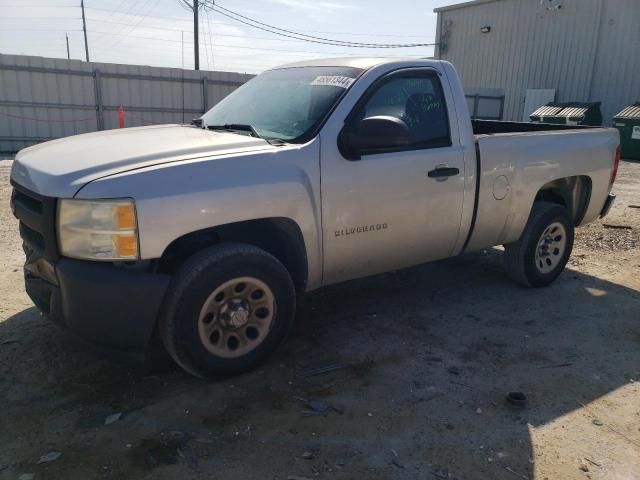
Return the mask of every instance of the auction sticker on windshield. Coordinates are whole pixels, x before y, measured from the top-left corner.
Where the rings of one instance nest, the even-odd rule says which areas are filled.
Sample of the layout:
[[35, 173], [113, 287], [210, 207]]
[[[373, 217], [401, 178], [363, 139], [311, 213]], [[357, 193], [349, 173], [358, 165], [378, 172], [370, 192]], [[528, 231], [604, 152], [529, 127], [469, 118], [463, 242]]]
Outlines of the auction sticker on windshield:
[[353, 83], [355, 79], [349, 77], [343, 76], [339, 76], [323, 75], [321, 76], [317, 76], [311, 83], [312, 86], [319, 85], [334, 86], [342, 88], [347, 88]]

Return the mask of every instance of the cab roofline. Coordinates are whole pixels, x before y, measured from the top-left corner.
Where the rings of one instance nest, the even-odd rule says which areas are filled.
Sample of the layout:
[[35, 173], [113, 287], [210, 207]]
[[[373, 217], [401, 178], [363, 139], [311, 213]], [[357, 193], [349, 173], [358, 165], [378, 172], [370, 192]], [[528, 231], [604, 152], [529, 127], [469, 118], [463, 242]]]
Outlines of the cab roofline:
[[348, 67], [359, 68], [365, 70], [381, 64], [392, 63], [403, 63], [409, 61], [415, 63], [426, 62], [433, 62], [434, 60], [430, 58], [400, 57], [344, 57], [340, 58], [332, 58], [316, 59], [297, 62], [287, 64], [276, 67], [274, 69], [296, 68], [303, 67]]

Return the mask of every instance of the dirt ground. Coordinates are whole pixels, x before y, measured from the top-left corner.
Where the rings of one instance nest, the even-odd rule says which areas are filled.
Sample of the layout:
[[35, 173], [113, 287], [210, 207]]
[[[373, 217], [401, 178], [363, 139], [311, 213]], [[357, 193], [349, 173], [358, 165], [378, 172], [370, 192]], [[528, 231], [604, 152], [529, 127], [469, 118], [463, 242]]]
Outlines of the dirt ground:
[[[568, 270], [549, 289], [529, 290], [514, 286], [503, 274], [499, 250], [491, 250], [323, 289], [304, 298], [293, 337], [260, 371], [222, 382], [204, 383], [174, 368], [133, 368], [106, 361], [38, 314], [23, 290], [21, 249], [16, 222], [9, 211], [9, 162], [0, 163], [0, 478], [5, 479], [447, 479], [591, 479], [621, 480], [640, 479], [640, 210], [629, 205], [640, 205], [640, 163], [624, 162], [615, 188], [619, 199], [604, 223], [632, 228], [605, 228], [601, 222], [580, 229]], [[521, 391], [527, 395], [526, 408], [517, 409], [504, 402], [508, 391]], [[307, 370], [337, 364], [343, 368], [315, 376], [306, 376]], [[120, 413], [120, 418], [105, 426], [105, 418]]]

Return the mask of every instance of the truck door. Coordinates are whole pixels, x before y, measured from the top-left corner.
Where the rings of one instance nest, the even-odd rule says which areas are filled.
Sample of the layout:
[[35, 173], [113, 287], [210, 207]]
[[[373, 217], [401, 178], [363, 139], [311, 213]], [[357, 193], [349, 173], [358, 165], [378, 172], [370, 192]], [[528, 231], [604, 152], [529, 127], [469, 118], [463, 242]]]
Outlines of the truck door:
[[[396, 269], [447, 257], [451, 255], [460, 230], [464, 187], [464, 153], [457, 139], [452, 139], [452, 119], [456, 119], [449, 91], [443, 89], [440, 76], [433, 68], [412, 68], [393, 72], [380, 78], [369, 87], [346, 119], [340, 134], [323, 132], [321, 161], [322, 171], [322, 202], [324, 269], [324, 283], [330, 283]], [[362, 150], [359, 160], [348, 160], [338, 145], [346, 131], [357, 131], [357, 126], [363, 118], [386, 116], [401, 120], [408, 126], [409, 142], [403, 146], [371, 151]]]

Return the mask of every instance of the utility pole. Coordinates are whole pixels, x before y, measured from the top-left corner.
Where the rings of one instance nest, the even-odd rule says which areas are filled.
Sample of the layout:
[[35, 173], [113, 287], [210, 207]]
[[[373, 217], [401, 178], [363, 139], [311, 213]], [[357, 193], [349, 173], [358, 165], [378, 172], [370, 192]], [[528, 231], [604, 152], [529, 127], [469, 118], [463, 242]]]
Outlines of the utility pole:
[[84, 39], [85, 46], [86, 60], [88, 62], [90, 61], [89, 57], [89, 53], [87, 35], [84, 4], [84, 0], [81, 0], [82, 18], [83, 25]]
[[199, 70], [199, 42], [198, 21], [198, 16], [199, 4], [198, 6], [199, 0], [193, 0], [194, 25], [194, 56], [195, 56], [194, 60], [195, 70]]
[[67, 54], [68, 60], [70, 60], [70, 55], [69, 42], [68, 33], [65, 34], [66, 38], [66, 42]]
[[208, 10], [212, 9], [215, 4], [215, 0], [179, 0], [179, 3], [193, 12], [194, 55], [194, 68], [196, 71], [200, 69], [199, 48], [199, 9], [204, 8], [202, 9]]

